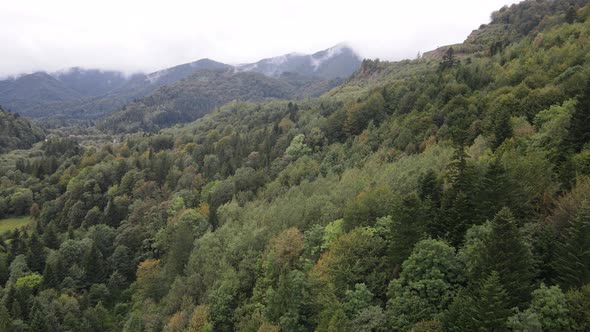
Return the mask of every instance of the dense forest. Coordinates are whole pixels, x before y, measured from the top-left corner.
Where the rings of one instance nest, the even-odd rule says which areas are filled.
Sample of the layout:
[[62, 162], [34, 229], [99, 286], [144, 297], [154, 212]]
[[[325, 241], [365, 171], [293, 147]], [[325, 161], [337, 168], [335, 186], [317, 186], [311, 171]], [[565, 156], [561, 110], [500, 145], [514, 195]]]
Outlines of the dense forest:
[[[0, 169], [0, 216], [31, 216], [29, 227], [0, 234], [0, 331], [559, 331], [590, 331], [590, 19], [589, 1], [528, 0], [492, 13], [492, 22], [474, 31], [464, 43], [438, 49], [414, 60], [395, 62], [368, 60], [347, 81], [319, 97], [297, 100], [231, 101], [194, 122], [148, 133], [137, 132], [115, 137], [113, 141], [81, 145], [77, 139], [57, 129], [26, 156], [18, 155]], [[179, 101], [159, 90], [171, 106], [190, 97], [189, 91]]]
[[278, 78], [268, 77], [262, 74], [253, 72], [240, 72], [236, 73], [232, 70], [223, 70], [209, 71], [203, 70], [176, 83], [164, 86], [145, 97], [126, 105], [123, 109], [116, 111], [100, 120], [97, 127], [105, 131], [115, 133], [145, 131], [152, 132], [174, 125], [193, 121], [205, 115], [225, 103], [235, 100], [243, 100], [252, 101], [275, 98], [280, 99], [289, 99], [299, 97], [305, 97], [315, 94], [321, 94], [331, 89], [340, 81], [336, 79], [332, 80], [325, 80], [318, 77], [297, 75], [292, 73], [285, 74]]
[[17, 113], [6, 111], [0, 106], [0, 154], [8, 152], [15, 149], [27, 149], [31, 148], [33, 144], [43, 139], [45, 135], [43, 130], [29, 121], [23, 118]]

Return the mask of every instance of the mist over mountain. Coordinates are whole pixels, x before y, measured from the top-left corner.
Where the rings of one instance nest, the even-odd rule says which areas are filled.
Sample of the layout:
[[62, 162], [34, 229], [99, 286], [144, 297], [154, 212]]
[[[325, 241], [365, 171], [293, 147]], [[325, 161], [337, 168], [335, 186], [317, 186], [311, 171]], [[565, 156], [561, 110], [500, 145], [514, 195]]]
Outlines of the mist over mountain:
[[255, 71], [270, 76], [277, 77], [286, 72], [292, 72], [305, 75], [316, 76], [324, 78], [331, 78], [346, 77], [352, 74], [360, 65], [362, 60], [355, 52], [352, 48], [344, 44], [340, 44], [330, 48], [310, 55], [293, 53], [273, 58], [264, 59], [252, 64], [242, 64], [235, 67], [241, 71]]
[[[230, 65], [207, 59], [203, 59], [146, 74], [140, 73], [128, 76], [121, 72], [92, 69], [73, 68], [53, 73], [38, 72], [0, 81], [0, 105], [26, 116], [35, 117], [61, 116], [75, 118], [96, 118], [121, 108], [128, 102], [148, 95], [160, 87], [177, 82], [204, 70], [225, 70], [231, 72], [253, 71], [277, 79], [298, 77], [317, 82], [347, 77], [360, 67], [361, 59], [350, 47], [342, 44], [310, 55], [300, 55], [290, 54], [263, 60], [252, 64]], [[296, 93], [291, 96], [301, 95]]]

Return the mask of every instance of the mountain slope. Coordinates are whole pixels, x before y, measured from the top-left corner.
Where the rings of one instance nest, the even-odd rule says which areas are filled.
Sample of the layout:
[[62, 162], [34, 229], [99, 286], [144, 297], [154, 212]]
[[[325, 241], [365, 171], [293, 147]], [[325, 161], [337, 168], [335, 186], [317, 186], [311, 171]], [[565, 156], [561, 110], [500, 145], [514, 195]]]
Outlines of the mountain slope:
[[294, 97], [295, 89], [286, 82], [260, 74], [247, 72], [235, 73], [231, 70], [227, 71], [218, 70], [216, 71], [202, 71], [176, 83], [161, 87], [148, 96], [128, 104], [124, 108], [109, 115], [100, 121], [98, 125], [99, 129], [116, 132], [153, 131], [179, 123], [191, 122], [210, 112], [216, 107], [233, 100], [260, 100], [270, 98], [286, 99]]

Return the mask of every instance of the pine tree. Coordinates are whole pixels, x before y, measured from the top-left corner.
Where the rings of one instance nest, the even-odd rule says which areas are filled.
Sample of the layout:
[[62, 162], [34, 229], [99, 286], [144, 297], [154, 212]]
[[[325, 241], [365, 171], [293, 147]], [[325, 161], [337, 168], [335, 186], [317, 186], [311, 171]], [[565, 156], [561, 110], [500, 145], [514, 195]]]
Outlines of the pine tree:
[[459, 61], [455, 58], [454, 51], [453, 47], [450, 47], [446, 52], [442, 60], [439, 64], [439, 70], [442, 71], [453, 67], [457, 65]]
[[476, 313], [476, 308], [475, 299], [463, 288], [455, 297], [442, 317], [443, 326], [445, 331], [454, 332], [471, 332], [475, 330], [476, 323], [473, 318]]
[[513, 130], [511, 122], [511, 117], [510, 113], [506, 110], [500, 110], [496, 112], [493, 127], [494, 134], [493, 149], [497, 148], [507, 139], [513, 136]]
[[565, 19], [568, 24], [570, 24], [574, 23], [577, 19], [577, 13], [576, 9], [572, 6], [570, 6], [566, 12], [566, 14]]
[[483, 221], [480, 215], [476, 200], [477, 192], [477, 187], [476, 175], [472, 166], [467, 163], [467, 155], [461, 146], [456, 150], [454, 159], [449, 166], [448, 173], [448, 180], [451, 188], [444, 192], [441, 205], [441, 212], [437, 219], [434, 236], [446, 238], [452, 245], [456, 246], [461, 243], [468, 228], [472, 225], [481, 223]]
[[578, 212], [574, 219], [571, 220], [558, 242], [556, 256], [553, 265], [558, 274], [556, 282], [565, 290], [575, 287], [580, 287], [590, 282], [590, 202], [586, 202]]
[[35, 300], [31, 312], [30, 323], [30, 327], [32, 331], [47, 331], [47, 323], [46, 319], [47, 315], [45, 309], [39, 300]]
[[567, 142], [568, 142], [571, 149], [575, 153], [580, 152], [586, 143], [590, 142], [590, 78], [586, 81], [586, 86], [581, 96], [579, 96], [575, 109], [570, 121], [570, 125]]
[[0, 304], [0, 332], [8, 332], [12, 330], [12, 319], [6, 307], [2, 304]]
[[57, 235], [54, 224], [50, 223], [45, 229], [45, 232], [44, 232], [42, 237], [43, 243], [47, 248], [54, 249], [58, 249], [60, 244]]
[[495, 270], [490, 275], [483, 283], [480, 289], [478, 301], [476, 303], [476, 312], [474, 318], [479, 331], [507, 331], [506, 323], [508, 318], [512, 315], [512, 311], [509, 306], [509, 300], [508, 295], [501, 283], [499, 275]]
[[47, 288], [53, 288], [58, 286], [59, 282], [53, 268], [53, 264], [46, 264], [45, 268], [43, 272], [43, 276], [44, 286]]
[[490, 164], [482, 180], [482, 189], [480, 193], [480, 207], [483, 217], [488, 220], [492, 219], [503, 207], [509, 205], [510, 201], [510, 186], [506, 171], [499, 158], [495, 158]]
[[[483, 253], [483, 272], [489, 274], [496, 270], [499, 275], [501, 284], [508, 293], [510, 307], [518, 306], [525, 303], [529, 299], [532, 286], [532, 281], [534, 277], [533, 262], [533, 258], [518, 229], [512, 213], [508, 208], [504, 208], [497, 214], [491, 223], [491, 233], [485, 244], [485, 249]], [[485, 282], [481, 279], [480, 283]]]
[[103, 257], [95, 242], [94, 241], [90, 249], [86, 254], [83, 261], [83, 266], [86, 273], [86, 281], [90, 284], [99, 283], [103, 281], [105, 277], [106, 268]]
[[44, 247], [40, 240], [38, 235], [36, 231], [33, 231], [28, 243], [27, 257], [27, 263], [30, 268], [32, 272], [42, 272], [44, 268], [46, 256]]

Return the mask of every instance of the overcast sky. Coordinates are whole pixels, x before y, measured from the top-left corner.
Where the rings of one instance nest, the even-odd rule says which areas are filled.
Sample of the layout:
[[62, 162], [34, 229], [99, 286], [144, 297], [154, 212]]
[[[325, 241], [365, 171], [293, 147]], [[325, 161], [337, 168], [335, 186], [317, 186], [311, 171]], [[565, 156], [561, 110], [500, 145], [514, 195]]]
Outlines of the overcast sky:
[[389, 0], [189, 0], [106, 0], [94, 1], [72, 0], [0, 0], [0, 77], [39, 70], [53, 71], [75, 66], [89, 68], [116, 69], [128, 72], [156, 70], [206, 57], [228, 63], [243, 63], [292, 52], [311, 53], [346, 41], [363, 57], [396, 60], [414, 57], [418, 51], [422, 52], [444, 45], [463, 41], [469, 33], [483, 23], [488, 23], [491, 12], [519, 0], [433, 0], [411, 1]]

